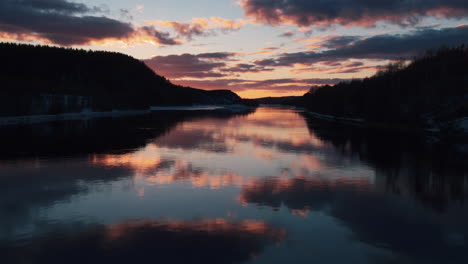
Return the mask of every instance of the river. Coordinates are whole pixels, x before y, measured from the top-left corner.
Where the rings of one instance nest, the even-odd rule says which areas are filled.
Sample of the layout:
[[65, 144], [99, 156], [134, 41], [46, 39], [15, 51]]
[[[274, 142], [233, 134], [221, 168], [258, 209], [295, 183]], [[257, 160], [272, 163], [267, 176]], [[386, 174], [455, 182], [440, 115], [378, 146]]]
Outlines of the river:
[[468, 263], [468, 166], [464, 155], [443, 146], [428, 145], [421, 137], [352, 127], [315, 120], [299, 110], [276, 107], [262, 107], [251, 111], [236, 113], [221, 110], [205, 111], [158, 111], [143, 116], [62, 121], [0, 128], [0, 263], [9, 263], [331, 263]]

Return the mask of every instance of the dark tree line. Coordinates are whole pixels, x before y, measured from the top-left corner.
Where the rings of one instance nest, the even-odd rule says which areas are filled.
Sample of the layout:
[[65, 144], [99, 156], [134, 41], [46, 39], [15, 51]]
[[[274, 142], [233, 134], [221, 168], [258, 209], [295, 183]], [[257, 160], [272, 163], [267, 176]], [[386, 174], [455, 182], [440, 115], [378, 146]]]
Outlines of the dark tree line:
[[[240, 99], [234, 93], [227, 91], [210, 92], [191, 88], [178, 86], [173, 84], [165, 78], [156, 74], [141, 61], [120, 53], [58, 48], [54, 47], [26, 45], [9, 43], [0, 43], [0, 115], [30, 114], [35, 112], [33, 99], [45, 95], [85, 96], [91, 98], [94, 110], [127, 109], [133, 109], [146, 108], [152, 105], [186, 105], [198, 103], [216, 103], [222, 101]], [[62, 112], [62, 108], [55, 111]]]
[[468, 47], [464, 45], [456, 48], [445, 48], [435, 51], [431, 51], [407, 64], [400, 62], [388, 65], [385, 70], [381, 71], [369, 78], [347, 82], [343, 82], [333, 86], [314, 87], [300, 100], [300, 104], [315, 112], [344, 117], [359, 117], [371, 122], [394, 123], [415, 126], [425, 126], [428, 117], [436, 120], [451, 119], [468, 115], [467, 94], [468, 96]]

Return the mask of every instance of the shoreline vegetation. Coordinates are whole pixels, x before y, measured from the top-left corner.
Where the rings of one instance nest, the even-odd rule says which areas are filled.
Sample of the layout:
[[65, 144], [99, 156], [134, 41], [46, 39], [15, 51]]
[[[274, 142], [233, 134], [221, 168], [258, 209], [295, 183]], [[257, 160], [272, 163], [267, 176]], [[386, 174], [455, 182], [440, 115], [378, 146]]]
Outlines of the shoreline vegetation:
[[0, 117], [59, 115], [72, 113], [76, 115], [96, 112], [137, 111], [145, 111], [156, 106], [228, 105], [241, 104], [252, 106], [252, 102], [242, 99], [232, 91], [226, 90], [217, 90], [209, 91], [176, 85], [153, 71], [143, 62], [132, 57], [120, 53], [64, 48], [7, 43], [0, 43], [0, 82], [2, 86], [0, 90]]
[[328, 85], [313, 88], [303, 96], [295, 97], [261, 98], [256, 100], [260, 104], [290, 105], [303, 108], [316, 118], [332, 121], [345, 122], [360, 125], [434, 134], [445, 140], [459, 140], [466, 141], [468, 134], [468, 46], [463, 45], [458, 47], [448, 48], [442, 48], [436, 51], [428, 51], [424, 56], [416, 58], [409, 62], [403, 61], [389, 64], [385, 70], [380, 71], [373, 76], [362, 80], [354, 80], [347, 82], [342, 82], [332, 86]]

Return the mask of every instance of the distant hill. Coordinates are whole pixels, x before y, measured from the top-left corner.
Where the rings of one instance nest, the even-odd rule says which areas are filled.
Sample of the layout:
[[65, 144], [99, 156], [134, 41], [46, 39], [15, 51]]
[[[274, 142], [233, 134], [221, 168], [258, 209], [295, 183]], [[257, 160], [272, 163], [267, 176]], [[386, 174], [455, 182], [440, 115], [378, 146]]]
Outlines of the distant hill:
[[289, 96], [285, 97], [267, 97], [255, 99], [259, 104], [276, 105], [295, 105], [299, 103], [301, 101], [302, 97], [298, 96]]
[[175, 85], [165, 78], [156, 74], [142, 62], [124, 54], [108, 52], [58, 48], [54, 47], [25, 45], [6, 43], [0, 43], [0, 116], [39, 114], [49, 114], [87, 110], [100, 111], [123, 109], [144, 109], [154, 105], [226, 104], [231, 104], [240, 100], [239, 96], [229, 90], [208, 91]]

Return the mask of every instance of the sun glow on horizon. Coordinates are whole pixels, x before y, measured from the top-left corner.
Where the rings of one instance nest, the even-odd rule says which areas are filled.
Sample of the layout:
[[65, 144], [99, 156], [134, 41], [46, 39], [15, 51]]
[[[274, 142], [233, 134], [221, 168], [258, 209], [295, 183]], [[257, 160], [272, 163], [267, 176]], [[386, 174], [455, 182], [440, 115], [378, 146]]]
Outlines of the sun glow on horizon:
[[390, 62], [414, 57], [425, 50], [465, 43], [468, 38], [468, 9], [456, 1], [432, 1], [415, 6], [402, 1], [388, 6], [382, 3], [371, 5], [354, 0], [341, 0], [331, 7], [326, 1], [309, 4], [297, 1], [288, 4], [269, 1], [242, 0], [237, 2], [204, 0], [196, 4], [183, 0], [162, 3], [145, 0], [136, 3], [126, 0], [120, 0], [110, 6], [103, 0], [53, 0], [61, 5], [31, 5], [24, 1], [0, 1], [0, 10], [6, 10], [19, 17], [26, 11], [31, 14], [20, 21], [0, 15], [0, 40], [17, 42], [120, 52], [145, 61], [152, 69], [175, 83], [207, 90], [220, 89], [230, 89], [245, 98], [288, 96], [299, 96], [308, 91], [309, 87], [368, 77]]

